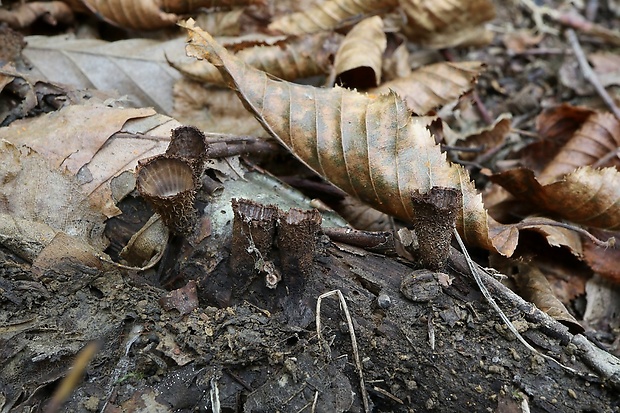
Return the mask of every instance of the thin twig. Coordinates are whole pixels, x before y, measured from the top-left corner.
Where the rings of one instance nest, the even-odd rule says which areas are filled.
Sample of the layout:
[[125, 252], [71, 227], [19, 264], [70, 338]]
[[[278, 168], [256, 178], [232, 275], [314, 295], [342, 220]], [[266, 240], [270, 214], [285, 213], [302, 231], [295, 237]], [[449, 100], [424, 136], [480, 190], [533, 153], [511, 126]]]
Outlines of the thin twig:
[[541, 353], [529, 344], [518, 331], [510, 320], [501, 309], [488, 290], [482, 281], [480, 276], [478, 273], [473, 261], [469, 255], [461, 238], [456, 229], [454, 229], [454, 234], [461, 250], [466, 259], [470, 272], [484, 297], [504, 322], [508, 328], [524, 346], [534, 353], [539, 355], [545, 359], [554, 362], [564, 369], [575, 374], [579, 374], [576, 370], [564, 365], [548, 355]]
[[588, 62], [584, 52], [580, 44], [574, 29], [567, 29], [565, 34], [574, 51], [576, 57], [579, 63], [580, 67], [585, 79], [589, 81], [594, 87], [599, 95], [615, 116], [620, 120], [620, 109], [615, 104], [613, 100], [606, 90], [599, 81], [598, 77], [593, 70]]
[[550, 27], [544, 23], [543, 18], [546, 16], [556, 19], [559, 13], [555, 10], [551, 9], [547, 7], [539, 6], [532, 0], [520, 0], [523, 5], [527, 7], [530, 11], [534, 20], [537, 30], [542, 33], [547, 33], [553, 35], [559, 35], [559, 30]]
[[579, 233], [583, 235], [592, 241], [596, 245], [600, 247], [607, 248], [615, 246], [616, 242], [615, 237], [610, 237], [607, 241], [603, 241], [597, 238], [584, 229], [571, 224], [555, 221], [549, 220], [542, 218], [544, 219], [532, 219], [516, 224], [517, 228], [520, 229], [527, 228], [533, 226], [540, 226], [544, 225], [549, 226], [559, 227], [571, 230]]
[[361, 393], [365, 413], [370, 413], [368, 397], [364, 381], [362, 365], [359, 355], [358, 347], [352, 320], [344, 296], [340, 290], [332, 290], [319, 296], [317, 300], [316, 309], [316, 325], [317, 335], [319, 343], [323, 343], [323, 339], [321, 331], [321, 303], [323, 299], [332, 295], [337, 295], [342, 309], [346, 318], [352, 344], [353, 355], [354, 357], [356, 369], [358, 373], [360, 383]]
[[616, 46], [620, 46], [620, 32], [616, 30], [610, 29], [598, 24], [594, 23], [575, 11], [563, 12], [544, 6], [539, 6], [535, 4], [533, 0], [520, 0], [520, 2], [530, 10], [538, 30], [541, 32], [555, 35], [559, 34], [557, 30], [546, 25], [543, 20], [544, 17], [548, 17], [555, 22], [589, 35], [594, 36], [606, 42]]

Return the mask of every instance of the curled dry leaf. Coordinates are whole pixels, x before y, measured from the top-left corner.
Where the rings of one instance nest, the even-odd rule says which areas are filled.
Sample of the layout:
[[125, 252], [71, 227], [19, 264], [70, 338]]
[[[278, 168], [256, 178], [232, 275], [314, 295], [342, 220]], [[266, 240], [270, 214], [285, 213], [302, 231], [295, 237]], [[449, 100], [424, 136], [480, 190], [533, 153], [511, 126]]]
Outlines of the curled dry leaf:
[[103, 2], [96, 0], [82, 0], [90, 11], [103, 20], [109, 23], [126, 29], [149, 30], [154, 30], [174, 25], [179, 18], [179, 14], [183, 14], [204, 7], [210, 8], [221, 6], [227, 7], [263, 3], [261, 0], [178, 0], [171, 1], [151, 0], [112, 0]]
[[423, 43], [428, 46], [439, 48], [461, 45], [477, 44], [481, 41], [487, 41], [488, 37], [483, 27], [478, 26], [484, 22], [489, 21], [495, 17], [495, 10], [493, 4], [488, 0], [401, 0], [400, 4], [407, 18], [407, 22], [402, 27], [404, 34], [411, 40], [418, 43]]
[[557, 221], [548, 218], [531, 216], [524, 219], [517, 224], [520, 229], [528, 229], [543, 235], [550, 246], [559, 247], [566, 247], [574, 255], [580, 257], [582, 256], [583, 250], [580, 235], [572, 229], [557, 226]]
[[275, 20], [268, 26], [269, 30], [292, 35], [298, 35], [331, 30], [347, 24], [353, 23], [353, 20], [360, 20], [365, 16], [375, 15], [389, 10], [398, 4], [398, 0], [327, 0], [311, 7], [301, 12], [293, 13], [285, 15]]
[[156, 0], [115, 0], [103, 2], [95, 0], [84, 0], [84, 3], [91, 12], [108, 23], [117, 26], [128, 29], [147, 30], [154, 30], [174, 25], [179, 17], [174, 13], [169, 13], [162, 10], [160, 1]]
[[533, 30], [529, 29], [523, 29], [512, 31], [503, 35], [502, 41], [508, 50], [513, 53], [523, 53], [528, 49], [539, 44], [544, 39], [544, 33], [535, 34]]
[[523, 165], [537, 173], [543, 170], [550, 161], [559, 152], [561, 148], [573, 135], [586, 120], [595, 112], [589, 108], [574, 106], [568, 104], [564, 104], [559, 106], [545, 110], [536, 118], [536, 128], [541, 140], [533, 143], [529, 145], [520, 151], [519, 156]]
[[403, 42], [391, 51], [389, 47], [384, 57], [382, 65], [382, 71], [384, 80], [388, 81], [399, 78], [409, 76], [412, 72], [409, 60], [409, 52], [407, 48], [407, 43], [403, 41]]
[[518, 267], [518, 274], [514, 277], [520, 293], [523, 298], [535, 304], [538, 308], [546, 313], [550, 316], [568, 326], [573, 333], [584, 331], [583, 327], [576, 320], [568, 311], [559, 299], [555, 296], [549, 283], [544, 275], [539, 269], [519, 262]]
[[[620, 265], [617, 264], [620, 262], [620, 246], [616, 245], [611, 248], [604, 248], [596, 245], [588, 240], [583, 242], [583, 259], [594, 272], [609, 280], [620, 284]], [[613, 237], [620, 240], [620, 232], [612, 232], [595, 230], [591, 233], [599, 239], [606, 239]]]
[[459, 158], [465, 160], [473, 160], [478, 154], [489, 150], [496, 147], [504, 142], [511, 128], [511, 120], [509, 114], [502, 114], [496, 119], [494, 123], [465, 137], [458, 140], [454, 143], [456, 146], [468, 148], [474, 148], [478, 147], [482, 150], [478, 153], [472, 152], [462, 152], [459, 154]]
[[7, 23], [9, 27], [17, 29], [26, 28], [40, 18], [51, 25], [62, 24], [69, 24], [73, 22], [74, 18], [73, 12], [66, 2], [60, 1], [38, 2], [34, 2], [24, 3], [10, 10], [4, 8], [0, 8], [0, 23]]
[[383, 28], [383, 21], [381, 17], [375, 16], [361, 21], [350, 30], [343, 41], [335, 57], [334, 64], [336, 75], [336, 83], [344, 87], [365, 89], [376, 86], [381, 82], [382, 72], [382, 57], [387, 45], [387, 40]]
[[[340, 43], [341, 36], [334, 33], [319, 33], [314, 35], [304, 36], [285, 42], [280, 42], [271, 46], [257, 46], [244, 49], [236, 53], [237, 57], [252, 66], [284, 80], [293, 80], [328, 73], [331, 66], [331, 61]], [[194, 80], [221, 85], [226, 85], [221, 75], [215, 66], [204, 60], [200, 60], [185, 64], [169, 63], [176, 69], [184, 75]]]
[[515, 228], [503, 226], [491, 220], [484, 209], [481, 199], [465, 170], [459, 166], [450, 164], [422, 122], [411, 115], [403, 100], [394, 93], [377, 96], [369, 96], [342, 88], [324, 89], [273, 80], [266, 74], [250, 67], [229, 53], [207, 33], [195, 27], [191, 20], [184, 25], [188, 30], [190, 38], [187, 50], [189, 55], [207, 59], [219, 69], [230, 87], [237, 92], [247, 109], [251, 111], [266, 130], [294, 153], [301, 161], [345, 191], [378, 209], [411, 223], [414, 215], [413, 193], [426, 193], [434, 187], [457, 188], [462, 192], [463, 206], [457, 219], [457, 225], [467, 242], [511, 255], [516, 246], [518, 233]]
[[425, 66], [416, 70], [406, 77], [387, 82], [368, 92], [377, 93], [386, 93], [392, 90], [405, 99], [409, 108], [418, 115], [425, 115], [431, 110], [446, 104], [472, 89], [484, 67], [482, 62], [443, 62]]
[[592, 165], [620, 167], [620, 161], [617, 150], [620, 145], [620, 123], [614, 114], [608, 113], [596, 113], [590, 116], [573, 135], [569, 141], [563, 146], [539, 176], [540, 183], [548, 183], [569, 173], [582, 166]]
[[589, 167], [582, 167], [569, 174], [565, 175], [563, 179], [544, 186], [536, 180], [532, 171], [525, 169], [514, 169], [492, 176], [490, 180], [503, 186], [518, 199], [525, 201], [544, 211], [551, 212], [567, 220], [590, 227], [605, 229], [620, 229], [620, 172], [613, 168], [594, 169]]
[[239, 9], [220, 11], [209, 11], [205, 13], [200, 13], [196, 18], [197, 24], [204, 29], [215, 36], [238, 36], [241, 32], [240, 20], [246, 9], [240, 8]]

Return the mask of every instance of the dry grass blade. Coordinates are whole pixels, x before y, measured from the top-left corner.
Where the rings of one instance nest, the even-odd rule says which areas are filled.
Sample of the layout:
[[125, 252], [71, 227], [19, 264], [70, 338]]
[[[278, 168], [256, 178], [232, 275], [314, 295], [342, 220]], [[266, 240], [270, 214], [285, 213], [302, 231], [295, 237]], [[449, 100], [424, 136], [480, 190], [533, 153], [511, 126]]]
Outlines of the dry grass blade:
[[322, 337], [321, 328], [321, 304], [323, 299], [333, 295], [337, 295], [340, 303], [341, 308], [346, 318], [352, 345], [354, 359], [360, 382], [361, 394], [365, 412], [370, 412], [369, 406], [368, 395], [365, 386], [363, 374], [363, 366], [361, 362], [354, 328], [351, 316], [344, 296], [340, 290], [334, 290], [320, 295], [317, 299], [316, 310], [316, 326], [317, 336], [320, 343], [324, 341]]
[[352, 23], [351, 19], [359, 19], [364, 16], [374, 15], [392, 8], [398, 4], [397, 0], [328, 0], [303, 11], [285, 15], [275, 20], [269, 25], [269, 29], [275, 31], [287, 34], [298, 35], [322, 31], [331, 30], [348, 23]]
[[409, 108], [418, 115], [425, 115], [431, 110], [451, 102], [463, 94], [471, 90], [484, 67], [482, 62], [443, 62], [422, 67], [404, 78], [400, 78], [383, 84], [377, 88], [370, 91], [374, 93], [386, 93], [391, 89], [405, 99]]
[[471, 258], [458, 232], [455, 229], [454, 235], [465, 258], [471, 274], [483, 295], [487, 301], [500, 317], [507, 327], [524, 346], [533, 353], [540, 355], [545, 359], [554, 363], [555, 363], [564, 369], [573, 373], [577, 372], [573, 369], [564, 365], [548, 355], [541, 353], [529, 344], [523, 337], [511, 321], [501, 309], [483, 282], [480, 274], [478, 271], [480, 268]]
[[229, 87], [236, 91], [246, 106], [268, 132], [288, 148], [303, 162], [346, 192], [376, 208], [411, 223], [415, 215], [412, 197], [415, 192], [426, 193], [433, 187], [458, 188], [463, 194], [463, 207], [456, 224], [470, 243], [510, 255], [516, 246], [518, 233], [516, 229], [503, 226], [491, 220], [484, 209], [481, 199], [465, 170], [448, 162], [426, 127], [425, 122], [413, 117], [402, 99], [394, 93], [373, 97], [342, 88], [324, 89], [274, 80], [264, 73], [250, 67], [229, 53], [207, 33], [193, 26], [191, 20], [184, 26], [189, 30], [190, 40], [187, 49], [190, 55], [206, 59], [219, 68]]

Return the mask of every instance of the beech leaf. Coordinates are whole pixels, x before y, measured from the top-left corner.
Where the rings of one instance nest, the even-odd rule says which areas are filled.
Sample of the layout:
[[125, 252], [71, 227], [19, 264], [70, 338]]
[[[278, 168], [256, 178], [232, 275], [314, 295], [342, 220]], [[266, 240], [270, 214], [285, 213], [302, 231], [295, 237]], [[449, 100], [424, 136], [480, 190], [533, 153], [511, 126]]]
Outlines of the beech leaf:
[[402, 28], [405, 35], [413, 41], [437, 48], [443, 48], [452, 46], [478, 44], [485, 41], [489, 38], [484, 28], [480, 24], [494, 18], [495, 11], [493, 4], [488, 0], [401, 0], [400, 4], [406, 16], [406, 23]]
[[550, 284], [544, 274], [538, 268], [528, 265], [519, 263], [518, 266], [519, 271], [515, 278], [516, 283], [523, 298], [535, 304], [538, 308], [546, 313], [550, 316], [566, 325], [574, 332], [584, 332], [583, 328], [554, 294]]
[[221, 6], [226, 7], [264, 3], [260, 0], [178, 0], [172, 1], [150, 0], [110, 0], [106, 1], [90, 0], [82, 0], [83, 4], [98, 17], [111, 24], [128, 29], [147, 30], [154, 30], [174, 25], [177, 21], [180, 14], [188, 13], [202, 7], [211, 8]]
[[[318, 33], [313, 35], [299, 37], [299, 38], [269, 46], [263, 45], [246, 48], [237, 52], [236, 56], [248, 64], [284, 80], [293, 80], [328, 73], [331, 67], [331, 60], [336, 52], [342, 36], [332, 33]], [[207, 61], [200, 60], [182, 64], [170, 62], [172, 66], [184, 75], [198, 81], [220, 85], [226, 85], [218, 70]]]
[[599, 167], [611, 165], [620, 166], [620, 160], [616, 153], [620, 143], [620, 123], [614, 114], [608, 113], [595, 113], [586, 120], [540, 174], [539, 179], [542, 183], [550, 182], [582, 166], [593, 165], [610, 154], [609, 161]]
[[383, 21], [381, 17], [375, 16], [357, 23], [348, 33], [342, 43], [335, 57], [334, 66], [336, 73], [336, 83], [344, 87], [364, 89], [377, 86], [381, 82], [382, 72], [382, 57], [387, 45], [386, 35], [383, 31]]
[[484, 67], [484, 63], [474, 61], [470, 62], [445, 62], [428, 65], [416, 70], [406, 77], [397, 79], [384, 83], [378, 87], [369, 91], [373, 93], [385, 93], [392, 90], [404, 98], [411, 110], [418, 115], [425, 115], [431, 110], [453, 101], [463, 94], [471, 90]]
[[492, 181], [501, 185], [514, 195], [518, 199], [532, 204], [541, 210], [551, 212], [565, 219], [585, 226], [603, 229], [620, 229], [620, 172], [613, 168], [596, 169], [589, 167], [582, 167], [571, 173], [566, 175], [563, 179], [544, 186], [537, 180], [531, 170], [523, 169], [514, 169], [492, 176]]
[[131, 39], [114, 42], [110, 42], [94, 39], [68, 39], [64, 36], [30, 36], [26, 38], [28, 44], [23, 53], [32, 64], [33, 68], [29, 75], [37, 75], [52, 82], [70, 84], [77, 88], [110, 91], [128, 95], [132, 104], [138, 107], [152, 107], [161, 113], [171, 113], [173, 105], [171, 91], [174, 82], [181, 76], [167, 64], [165, 56], [180, 60], [183, 56], [178, 52], [180, 44], [179, 39], [162, 42], [146, 39]]
[[292, 35], [298, 35], [323, 31], [331, 30], [348, 23], [350, 24], [352, 19], [356, 19], [361, 20], [362, 17], [378, 14], [394, 7], [398, 4], [398, 0], [328, 0], [313, 6], [303, 11], [285, 15], [273, 21], [268, 27], [270, 30]]
[[464, 169], [448, 162], [426, 127], [426, 123], [411, 115], [403, 100], [393, 92], [385, 95], [371, 96], [338, 87], [325, 89], [275, 80], [242, 62], [217, 43], [208, 33], [194, 27], [193, 20], [182, 25], [189, 31], [188, 55], [207, 59], [219, 69], [227, 82], [266, 130], [308, 166], [343, 190], [379, 210], [409, 222], [413, 221], [414, 211], [412, 197], [413, 193], [426, 193], [435, 187], [456, 188], [462, 192], [463, 207], [456, 224], [468, 242], [509, 255], [514, 252], [519, 232], [514, 228], [501, 225], [491, 220], [484, 209], [481, 198]]

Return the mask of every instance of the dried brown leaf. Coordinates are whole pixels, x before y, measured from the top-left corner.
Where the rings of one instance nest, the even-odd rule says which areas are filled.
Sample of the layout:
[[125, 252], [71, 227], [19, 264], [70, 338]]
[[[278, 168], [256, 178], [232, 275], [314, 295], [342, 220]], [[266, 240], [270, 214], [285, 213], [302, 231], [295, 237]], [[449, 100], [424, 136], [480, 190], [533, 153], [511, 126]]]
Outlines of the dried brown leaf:
[[559, 106], [546, 110], [537, 117], [536, 122], [536, 127], [541, 140], [531, 144], [519, 152], [520, 158], [524, 166], [538, 173], [551, 161], [565, 144], [581, 126], [595, 111], [584, 107], [573, 106], [568, 104], [564, 104]]
[[242, 17], [245, 10], [241, 8], [238, 9], [222, 11], [212, 11], [199, 14], [196, 18], [197, 25], [215, 36], [238, 36], [241, 32], [240, 20]]
[[263, 4], [262, 0], [177, 0], [173, 1], [151, 0], [111, 0], [103, 2], [96, 0], [82, 0], [88, 9], [95, 15], [108, 23], [128, 29], [145, 30], [154, 30], [175, 25], [180, 15], [203, 7], [210, 8], [221, 6], [226, 7], [254, 4]]
[[[0, 140], [0, 179], [3, 184], [0, 188], [0, 213], [7, 219], [3, 219], [1, 238], [3, 243], [9, 239], [13, 244], [45, 246], [41, 244], [51, 235], [50, 228], [56, 231], [62, 231], [70, 235], [82, 238], [98, 249], [103, 250], [105, 243], [103, 236], [103, 215], [92, 208], [74, 178], [48, 166], [46, 159], [31, 149], [23, 146], [18, 147], [4, 140]], [[44, 240], [38, 239], [30, 243], [24, 239], [19, 240], [19, 236], [29, 232], [23, 229], [30, 226], [30, 221], [35, 229], [31, 235], [42, 236]], [[8, 233], [11, 229], [19, 231], [18, 233]]]
[[503, 35], [502, 40], [507, 49], [514, 53], [522, 53], [531, 47], [539, 44], [544, 39], [544, 33], [534, 34], [533, 30], [526, 29], [521, 30], [511, 31]]
[[467, 173], [461, 167], [450, 164], [426, 128], [426, 124], [412, 115], [402, 100], [394, 93], [371, 97], [344, 88], [324, 89], [273, 80], [266, 74], [250, 67], [229, 53], [207, 33], [194, 27], [191, 20], [184, 25], [189, 30], [190, 40], [187, 49], [189, 55], [207, 59], [219, 69], [230, 87], [237, 92], [247, 109], [251, 111], [266, 130], [288, 148], [303, 162], [346, 192], [382, 211], [409, 222], [413, 219], [414, 209], [412, 197], [414, 193], [425, 193], [435, 187], [458, 188], [463, 193], [463, 209], [456, 224], [468, 242], [510, 255], [516, 246], [518, 230], [491, 222]]
[[19, 29], [28, 27], [37, 20], [41, 18], [49, 24], [54, 25], [59, 23], [64, 24], [68, 24], [72, 23], [74, 19], [74, 15], [71, 9], [64, 1], [35, 2], [22, 3], [13, 9], [8, 10], [0, 7], [0, 23], [7, 23], [9, 27]]
[[[616, 283], [620, 283], [620, 258], [620, 246], [617, 244], [611, 248], [604, 248], [596, 245], [587, 239], [583, 244], [583, 259], [594, 272], [599, 274], [605, 278]], [[607, 239], [613, 236], [616, 240], [620, 239], [620, 232], [596, 231], [592, 232], [598, 239]]]
[[334, 61], [334, 67], [336, 74], [336, 83], [344, 87], [365, 89], [376, 86], [381, 82], [382, 72], [382, 57], [387, 45], [387, 40], [383, 28], [383, 21], [381, 17], [375, 16], [361, 21], [350, 30], [341, 44]]
[[588, 54], [588, 60], [592, 63], [594, 71], [598, 76], [601, 85], [605, 87], [613, 85], [620, 86], [620, 56], [614, 53], [606, 52], [599, 52], [595, 53]]
[[451, 102], [463, 94], [472, 89], [478, 77], [484, 68], [484, 64], [480, 62], [443, 62], [425, 66], [416, 70], [406, 77], [387, 82], [368, 92], [377, 93], [385, 93], [392, 90], [404, 98], [412, 111], [420, 115], [425, 115], [431, 110]]
[[276, 19], [268, 26], [269, 30], [287, 34], [296, 35], [332, 30], [341, 26], [353, 23], [367, 16], [375, 15], [389, 10], [398, 4], [398, 0], [327, 0], [300, 12], [285, 15]]
[[[9, 140], [18, 144], [24, 144], [39, 151], [54, 167], [67, 170], [76, 175], [81, 190], [95, 208], [108, 216], [117, 215], [120, 211], [116, 208], [109, 186], [109, 180], [122, 171], [133, 168], [141, 158], [164, 152], [169, 137], [170, 129], [178, 126], [178, 122], [171, 122], [170, 118], [154, 114], [153, 109], [118, 109], [106, 107], [82, 106], [75, 105], [66, 107], [56, 112], [30, 119], [13, 122], [8, 128], [0, 128], [0, 138]], [[114, 136], [118, 132], [129, 132], [129, 135]], [[134, 133], [144, 133], [144, 135], [134, 135]]]
[[515, 278], [516, 283], [523, 298], [535, 304], [538, 308], [557, 320], [568, 326], [574, 332], [584, 332], [583, 328], [554, 294], [550, 285], [543, 273], [537, 268], [519, 262], [518, 267], [519, 271]]
[[384, 80], [388, 81], [403, 77], [408, 77], [411, 73], [411, 65], [409, 61], [409, 53], [406, 42], [403, 42], [390, 52], [388, 47], [388, 51], [384, 57], [382, 67], [382, 71]]
[[495, 10], [493, 4], [488, 0], [401, 0], [400, 4], [407, 18], [407, 22], [402, 27], [403, 33], [412, 41], [436, 48], [442, 48], [460, 45], [476, 44], [482, 40], [486, 41], [489, 37], [483, 28], [477, 25], [495, 18]]
[[353, 228], [370, 231], [390, 231], [394, 229], [392, 220], [390, 216], [363, 203], [359, 200], [349, 195], [345, 196], [334, 208]]
[[70, 84], [83, 89], [97, 89], [105, 91], [116, 91], [128, 95], [132, 104], [138, 107], [152, 107], [162, 113], [170, 113], [172, 108], [171, 88], [173, 84], [180, 76], [174, 69], [170, 68], [165, 58], [166, 55], [180, 61], [183, 57], [180, 53], [182, 41], [180, 39], [163, 42], [146, 39], [133, 39], [111, 42], [92, 39], [68, 39], [64, 36], [30, 36], [26, 38], [28, 44], [23, 53], [32, 62], [33, 68], [31, 75], [36, 75], [53, 82]]
[[[319, 33], [312, 35], [304, 36], [285, 42], [280, 42], [271, 46], [256, 46], [237, 51], [236, 56], [248, 64], [279, 78], [286, 80], [293, 80], [328, 73], [331, 66], [331, 60], [336, 52], [342, 36], [333, 33]], [[215, 66], [204, 60], [202, 61], [195, 61], [185, 64], [170, 63], [184, 75], [194, 80], [221, 85], [226, 85], [221, 75]]]
[[[510, 115], [506, 114], [502, 114], [497, 118], [493, 124], [456, 141], [455, 145], [460, 147], [471, 148], [481, 148], [481, 151], [487, 151], [496, 147], [504, 142], [511, 128], [511, 122]], [[480, 153], [472, 152], [461, 152], [458, 157], [464, 160], [472, 160]]]
[[264, 136], [265, 132], [261, 126], [256, 120], [243, 106], [233, 91], [226, 89], [220, 89], [209, 87], [204, 87], [201, 83], [183, 79], [176, 83], [174, 87], [174, 117], [184, 124], [190, 124], [211, 132], [245, 135]]
[[[620, 123], [614, 114], [608, 113], [596, 113], [590, 116], [572, 136], [568, 142], [563, 146], [538, 177], [541, 183], [548, 183], [582, 166], [592, 165], [620, 167], [620, 160], [617, 153], [620, 142]], [[601, 164], [597, 163], [604, 158], [609, 160]]]
[[517, 224], [520, 230], [524, 230], [525, 229], [534, 231], [544, 236], [548, 245], [556, 247], [566, 247], [574, 255], [578, 257], [582, 257], [583, 251], [581, 239], [578, 233], [570, 229], [557, 226], [557, 221], [548, 218], [532, 216], [524, 219]]
[[544, 186], [535, 179], [533, 171], [525, 169], [515, 169], [492, 176], [491, 180], [501, 185], [509, 191], [518, 199], [530, 203], [540, 210], [554, 213], [558, 216], [570, 221], [590, 227], [605, 229], [620, 229], [620, 173], [614, 168], [595, 169], [588, 167], [582, 167], [567, 175], [561, 180]]
[[90, 162], [92, 158], [112, 135], [120, 130], [129, 119], [149, 116], [155, 113], [152, 109], [125, 109], [91, 106], [76, 106], [64, 107], [58, 111], [35, 118], [15, 122], [8, 128], [0, 130], [0, 138], [9, 140], [16, 145], [26, 145], [48, 159], [55, 168], [66, 169], [71, 173], [76, 174], [86, 164]]
[[165, 12], [161, 7], [161, 2], [158, 0], [114, 0], [103, 2], [95, 0], [83, 0], [84, 3], [91, 12], [107, 23], [117, 26], [129, 29], [146, 30], [154, 30], [174, 25], [178, 18], [177, 14]]

